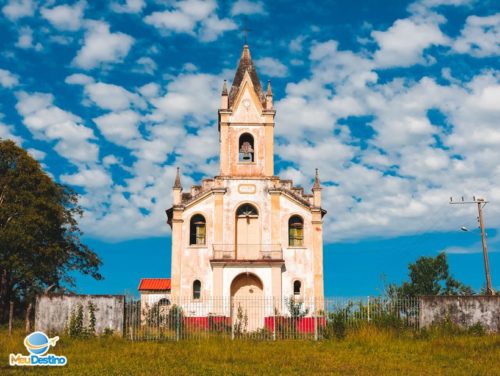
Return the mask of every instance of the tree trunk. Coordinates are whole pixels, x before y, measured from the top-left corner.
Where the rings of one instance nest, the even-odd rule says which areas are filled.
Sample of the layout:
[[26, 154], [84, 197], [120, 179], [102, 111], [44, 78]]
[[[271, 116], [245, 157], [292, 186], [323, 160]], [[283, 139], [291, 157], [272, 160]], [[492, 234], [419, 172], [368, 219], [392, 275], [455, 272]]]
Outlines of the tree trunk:
[[25, 330], [26, 334], [29, 334], [31, 331], [31, 319], [32, 303], [30, 302], [26, 310], [25, 325]]
[[14, 302], [12, 301], [10, 301], [9, 308], [9, 320], [8, 327], [9, 335], [13, 334], [12, 333], [13, 318], [14, 312]]

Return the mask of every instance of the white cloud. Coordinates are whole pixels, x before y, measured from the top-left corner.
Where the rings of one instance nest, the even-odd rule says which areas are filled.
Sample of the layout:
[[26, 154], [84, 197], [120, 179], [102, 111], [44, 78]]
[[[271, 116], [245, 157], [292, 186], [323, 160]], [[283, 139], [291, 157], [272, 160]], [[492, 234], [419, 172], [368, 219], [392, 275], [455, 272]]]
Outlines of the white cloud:
[[152, 75], [154, 74], [157, 68], [157, 65], [153, 59], [149, 57], [145, 56], [143, 57], [142, 57], [137, 60], [137, 64], [140, 66], [134, 70], [137, 72]]
[[73, 61], [76, 66], [86, 70], [92, 69], [104, 63], [114, 63], [121, 62], [127, 55], [134, 41], [132, 37], [126, 34], [119, 32], [114, 33], [110, 32], [108, 23], [99, 21], [88, 22], [88, 29], [85, 35], [84, 44], [77, 54]]
[[167, 85], [167, 93], [162, 97], [152, 99], [151, 103], [156, 107], [156, 111], [151, 114], [151, 119], [157, 122], [167, 121], [179, 124], [179, 122], [184, 121], [191, 127], [201, 127], [208, 122], [213, 120], [219, 103], [219, 97], [222, 81], [220, 77], [214, 75], [195, 73], [182, 74], [177, 77]]
[[85, 92], [89, 99], [102, 109], [111, 110], [115, 111], [128, 109], [132, 105], [140, 107], [144, 106], [143, 100], [136, 94], [132, 93], [120, 86], [100, 82], [87, 84], [85, 87]]
[[432, 8], [440, 6], [460, 6], [469, 5], [477, 1], [478, 0], [419, 0], [410, 5], [410, 9], [412, 6], [419, 5], [424, 6], [428, 8]]
[[[309, 56], [309, 74], [287, 84], [284, 98], [276, 98], [277, 117], [275, 150], [288, 167], [275, 173], [292, 179], [309, 190], [315, 167], [319, 167], [322, 181], [324, 207], [331, 213], [325, 217], [325, 240], [329, 242], [376, 236], [386, 237], [430, 231], [451, 230], [472, 214], [468, 211], [450, 209], [447, 203], [450, 195], [482, 195], [493, 201], [500, 201], [500, 166], [500, 133], [498, 129], [500, 85], [500, 75], [493, 69], [478, 73], [466, 83], [456, 78], [443, 81], [441, 77], [386, 77], [380, 82], [377, 68], [428, 62], [427, 50], [430, 46], [451, 44], [439, 28], [441, 17], [428, 9], [439, 6], [438, 1], [424, 1], [429, 12], [397, 21], [387, 30], [373, 33], [380, 47], [375, 54], [340, 49], [337, 41], [313, 42]], [[18, 109], [30, 131], [38, 138], [56, 143], [56, 150], [78, 166], [78, 172], [64, 174], [61, 180], [84, 187], [87, 191], [81, 202], [87, 212], [81, 225], [89, 235], [110, 239], [126, 239], [167, 233], [164, 210], [170, 203], [169, 193], [175, 174], [175, 165], [181, 165], [185, 189], [193, 182], [189, 175], [217, 175], [218, 137], [216, 118], [222, 80], [219, 75], [202, 73], [196, 66], [186, 64], [179, 74], [165, 76], [166, 84], [153, 82], [134, 89], [135, 82], [125, 87], [103, 82], [83, 74], [74, 74], [66, 78], [66, 83], [82, 85], [86, 104], [92, 103], [110, 113], [93, 115], [99, 136], [126, 148], [119, 148], [121, 154], [107, 154], [98, 165], [98, 151], [92, 130], [83, 126], [82, 119], [55, 106], [52, 96], [30, 95], [19, 100]], [[159, 28], [167, 33], [185, 33], [205, 40], [219, 37], [221, 28], [217, 24], [217, 11], [216, 2], [177, 1], [156, 14]], [[487, 223], [494, 227], [500, 226], [500, 211], [491, 206]], [[306, 46], [298, 39], [290, 50], [305, 53], [300, 57], [307, 61]], [[78, 159], [78, 150], [92, 151], [95, 146], [94, 158]], [[113, 184], [110, 174], [118, 169], [128, 172]], [[429, 111], [439, 111], [446, 124], [429, 117]], [[259, 73], [266, 73], [266, 59], [256, 61]], [[143, 52], [132, 60], [147, 67], [148, 60], [137, 61]], [[54, 124], [68, 123], [67, 129], [60, 131]], [[494, 51], [489, 44], [480, 51]], [[75, 143], [62, 148], [59, 143]]]
[[216, 1], [210, 0], [206, 1], [196, 0], [185, 0], [176, 2], [175, 1], [173, 9], [169, 10], [153, 12], [153, 13], [145, 18], [145, 22], [156, 27], [157, 28], [166, 31], [171, 31], [179, 33], [183, 33], [194, 34], [194, 29], [198, 22], [208, 17], [217, 7]]
[[256, 15], [254, 14], [266, 15], [267, 13], [264, 6], [263, 2], [259, 1], [241, 0], [237, 0], [233, 5], [231, 9], [231, 13], [233, 16], [242, 15]]
[[138, 128], [140, 117], [137, 113], [129, 110], [111, 113], [92, 119], [97, 125], [104, 137], [110, 141], [123, 146], [132, 145], [134, 140], [141, 138]]
[[[15, 135], [13, 131], [12, 126], [5, 124], [0, 121], [0, 139], [8, 139], [12, 140], [18, 144], [21, 144], [23, 140], [19, 137]], [[0, 119], [1, 119], [3, 115], [1, 113], [0, 115]]]
[[411, 19], [399, 19], [386, 31], [374, 31], [370, 34], [377, 41], [379, 48], [375, 53], [374, 58], [378, 66], [383, 67], [406, 67], [420, 63], [425, 63], [426, 60], [423, 54], [426, 49], [433, 46], [445, 45], [449, 43], [448, 38], [442, 33], [437, 24], [433, 23], [419, 23]]
[[[103, 165], [107, 168], [117, 165], [132, 175], [120, 185], [86, 188], [88, 192], [80, 201], [86, 212], [81, 224], [87, 234], [113, 240], [164, 234], [168, 229], [164, 222], [165, 216], [164, 210], [170, 203], [170, 195], [164, 193], [170, 191], [176, 168], [170, 164], [164, 165], [169, 158], [175, 158], [175, 165], [180, 165], [184, 174], [201, 173], [210, 176], [215, 174], [218, 168], [215, 161], [219, 149], [217, 128], [214, 119], [217, 109], [222, 78], [218, 76], [194, 72], [182, 73], [161, 89], [157, 83], [151, 83], [139, 89], [142, 95], [155, 107], [151, 110], [145, 109], [149, 113], [139, 119], [139, 115], [127, 109], [107, 114], [94, 119], [100, 130], [106, 138], [129, 149], [135, 161], [132, 166], [121, 162], [115, 155], [107, 155], [103, 160]], [[188, 176], [183, 176], [183, 184], [187, 187], [194, 181]], [[134, 230], [121, 231], [127, 227]], [[83, 185], [86, 179], [79, 178]], [[191, 128], [189, 133], [186, 129], [186, 125]], [[160, 92], [164, 92], [163, 96], [158, 96]], [[140, 124], [141, 132], [137, 132]], [[193, 127], [197, 128], [193, 135]]]
[[36, 43], [36, 45], [33, 41], [33, 30], [29, 27], [25, 26], [27, 27], [22, 27], [19, 31], [19, 37], [16, 46], [22, 49], [33, 49], [37, 51], [41, 51], [43, 47], [40, 43]]
[[106, 172], [99, 168], [95, 168], [89, 169], [86, 168], [79, 171], [75, 174], [70, 175], [66, 174], [60, 176], [61, 182], [68, 184], [84, 187], [88, 189], [100, 188], [109, 186], [112, 184], [112, 180], [110, 176]]
[[40, 150], [34, 148], [30, 148], [26, 150], [31, 156], [39, 161], [41, 161], [45, 158], [46, 154], [46, 153]]
[[476, 57], [500, 56], [500, 12], [494, 15], [485, 17], [469, 16], [466, 21], [465, 27], [462, 29], [461, 34], [453, 43], [453, 49], [459, 53], [469, 54]]
[[159, 93], [160, 89], [159, 85], [155, 82], [151, 82], [139, 88], [139, 92], [143, 97], [150, 98], [157, 97]]
[[306, 35], [300, 35], [290, 41], [289, 46], [290, 51], [294, 53], [299, 53], [303, 51], [303, 45], [307, 37]]
[[259, 71], [268, 76], [273, 77], [284, 77], [288, 75], [288, 68], [282, 63], [277, 59], [270, 57], [265, 57], [260, 59], [256, 60], [256, 63], [259, 68]]
[[[468, 83], [456, 79], [444, 86], [428, 76], [416, 81], [396, 77], [383, 83], [378, 82], [378, 77], [374, 70], [376, 65], [371, 57], [349, 51], [340, 51], [335, 41], [314, 44], [310, 52], [311, 65], [310, 77], [287, 85], [285, 97], [277, 101], [276, 150], [280, 159], [294, 164], [277, 174], [292, 178], [307, 189], [310, 185], [315, 167], [319, 167], [322, 180], [325, 184], [323, 191], [323, 201], [325, 209], [335, 208], [335, 217], [325, 216], [325, 241], [357, 239], [373, 236], [386, 237], [435, 231], [448, 231], [456, 228], [457, 224], [472, 216], [470, 212], [450, 210], [447, 203], [450, 195], [481, 195], [490, 199], [500, 197], [500, 190], [494, 182], [500, 178], [500, 169], [494, 161], [500, 160], [500, 133], [495, 121], [499, 116], [500, 75], [496, 72], [479, 74]], [[428, 115], [431, 110], [441, 112], [448, 125], [432, 122]], [[369, 128], [372, 135], [366, 134], [360, 138], [355, 132], [358, 126]], [[500, 227], [500, 222], [492, 218], [488, 225]], [[497, 209], [490, 208], [490, 217], [496, 218]], [[352, 117], [363, 117], [352, 124]]]
[[23, 122], [37, 140], [56, 141], [54, 150], [64, 157], [75, 163], [82, 162], [96, 162], [98, 155], [98, 146], [90, 141], [96, 138], [91, 128], [83, 126], [81, 118], [56, 106], [53, 105], [53, 96], [49, 94], [19, 92], [17, 95], [18, 102], [16, 108], [19, 114], [23, 116]]
[[69, 76], [65, 78], [65, 83], [69, 84], [86, 85], [93, 83], [94, 83], [94, 79], [91, 77], [87, 75], [79, 73], [76, 73]]
[[26, 17], [30, 17], [33, 16], [36, 9], [36, 4], [31, 0], [9, 0], [8, 2], [2, 9], [3, 14], [8, 18], [13, 21]]
[[[104, 213], [97, 208], [91, 211], [87, 211], [81, 222], [82, 227], [86, 229], [86, 232], [104, 239], [115, 240], [129, 239], [155, 235], [166, 234], [169, 230], [165, 223], [165, 209], [169, 204], [169, 197], [163, 193], [171, 190], [171, 183], [175, 177], [175, 166], [161, 166], [145, 161], [139, 161], [133, 167], [134, 171], [143, 172], [126, 181], [126, 186], [116, 186], [112, 192], [105, 198], [109, 210]], [[84, 205], [96, 205], [92, 195], [85, 195], [81, 201]], [[187, 183], [190, 181], [184, 177], [183, 181]]]
[[227, 18], [220, 19], [216, 15], [212, 15], [202, 22], [202, 26], [199, 32], [201, 40], [208, 42], [214, 41], [222, 34], [227, 31], [233, 30], [237, 29], [237, 25], [231, 20]]
[[18, 77], [18, 76], [5, 69], [0, 69], [0, 86], [4, 87], [5, 88], [11, 88], [17, 86], [19, 82]]
[[220, 19], [215, 13], [217, 8], [217, 4], [215, 0], [183, 0], [174, 2], [172, 6], [167, 10], [154, 12], [145, 18], [145, 22], [155, 27], [164, 34], [175, 33], [184, 33], [194, 36], [199, 35], [202, 41], [214, 41], [225, 31], [237, 29], [237, 25], [231, 20], [226, 18]]
[[104, 166], [107, 167], [111, 166], [112, 165], [116, 165], [122, 163], [121, 159], [117, 157], [114, 155], [106, 155], [102, 160]]
[[84, 14], [84, 10], [86, 6], [86, 1], [79, 1], [72, 6], [68, 5], [59, 5], [52, 8], [42, 8], [41, 11], [42, 16], [52, 24], [56, 28], [60, 30], [73, 31], [79, 30], [81, 28]]
[[126, 0], [123, 2], [114, 2], [111, 4], [111, 8], [114, 12], [121, 13], [140, 13], [145, 6], [146, 4], [145, 0]]

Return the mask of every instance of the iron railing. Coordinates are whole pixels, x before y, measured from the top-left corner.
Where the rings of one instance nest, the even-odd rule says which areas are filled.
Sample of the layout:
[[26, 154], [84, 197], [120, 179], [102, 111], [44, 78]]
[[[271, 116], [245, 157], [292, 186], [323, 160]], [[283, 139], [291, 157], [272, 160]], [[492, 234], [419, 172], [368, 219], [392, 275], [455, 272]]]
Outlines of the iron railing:
[[226, 261], [233, 260], [283, 260], [283, 254], [281, 244], [213, 244], [212, 249], [213, 249], [212, 260], [222, 260]]
[[366, 297], [362, 298], [327, 298], [323, 299], [303, 298], [288, 298], [280, 299], [263, 297], [257, 298], [236, 297], [232, 298], [203, 298], [194, 300], [190, 298], [172, 298], [167, 305], [147, 303], [132, 299], [127, 300], [125, 310], [125, 322], [124, 335], [131, 340], [176, 340], [218, 337], [230, 339], [255, 339], [268, 340], [291, 339], [326, 339], [334, 337], [341, 327], [350, 328], [368, 324], [389, 327], [405, 328], [416, 330], [419, 326], [419, 300], [415, 298], [407, 298], [395, 299]]

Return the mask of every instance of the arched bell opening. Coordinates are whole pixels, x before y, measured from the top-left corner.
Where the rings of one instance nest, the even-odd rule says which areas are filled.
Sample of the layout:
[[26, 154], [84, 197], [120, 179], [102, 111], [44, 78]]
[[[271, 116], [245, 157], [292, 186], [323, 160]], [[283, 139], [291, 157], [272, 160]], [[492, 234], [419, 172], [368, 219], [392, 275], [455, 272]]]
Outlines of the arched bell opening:
[[255, 150], [254, 143], [254, 139], [252, 135], [248, 133], [245, 133], [240, 136], [239, 141], [239, 161], [242, 162], [254, 162], [254, 156]]

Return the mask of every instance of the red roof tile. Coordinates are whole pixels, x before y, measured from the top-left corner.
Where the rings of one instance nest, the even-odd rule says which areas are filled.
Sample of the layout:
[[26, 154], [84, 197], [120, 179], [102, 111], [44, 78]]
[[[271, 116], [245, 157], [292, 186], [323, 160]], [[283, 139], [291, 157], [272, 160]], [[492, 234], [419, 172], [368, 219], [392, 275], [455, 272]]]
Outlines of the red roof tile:
[[138, 289], [139, 291], [148, 290], [152, 290], [161, 291], [170, 290], [171, 288], [171, 279], [169, 278], [143, 278], [140, 282]]

